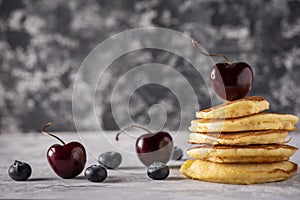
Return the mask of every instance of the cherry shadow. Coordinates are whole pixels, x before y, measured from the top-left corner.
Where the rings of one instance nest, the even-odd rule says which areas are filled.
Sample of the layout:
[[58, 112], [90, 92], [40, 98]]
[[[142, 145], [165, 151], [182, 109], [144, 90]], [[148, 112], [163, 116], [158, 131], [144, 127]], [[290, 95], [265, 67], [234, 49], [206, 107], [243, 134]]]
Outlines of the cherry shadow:
[[31, 178], [26, 181], [31, 182], [35, 182], [44, 181], [48, 181], [57, 180], [57, 178]]
[[78, 176], [71, 179], [80, 180], [86, 179], [85, 176]]

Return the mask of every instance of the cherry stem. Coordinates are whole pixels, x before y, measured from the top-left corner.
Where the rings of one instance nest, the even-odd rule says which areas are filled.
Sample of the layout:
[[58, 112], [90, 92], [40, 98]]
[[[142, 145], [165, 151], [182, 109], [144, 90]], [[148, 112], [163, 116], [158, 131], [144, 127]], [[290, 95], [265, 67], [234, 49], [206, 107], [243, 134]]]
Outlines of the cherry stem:
[[195, 48], [202, 54], [206, 56], [211, 56], [209, 57], [218, 56], [222, 56], [225, 60], [226, 64], [230, 66], [231, 64], [232, 66], [232, 62], [223, 54], [210, 54], [203, 52], [200, 48], [198, 44], [195, 40], [192, 40], [192, 43], [194, 47]]
[[133, 125], [128, 125], [120, 129], [120, 130], [117, 134], [115, 138], [116, 141], [119, 141], [119, 135], [125, 131], [126, 129], [131, 128], [138, 128], [142, 129], [151, 134], [152, 134], [152, 132], [145, 128], [141, 126], [132, 124]]
[[50, 136], [55, 138], [60, 141], [64, 146], [65, 144], [65, 142], [63, 140], [56, 136], [46, 131], [47, 128], [53, 124], [50, 122], [48, 123], [43, 127], [42, 132], [44, 135]]

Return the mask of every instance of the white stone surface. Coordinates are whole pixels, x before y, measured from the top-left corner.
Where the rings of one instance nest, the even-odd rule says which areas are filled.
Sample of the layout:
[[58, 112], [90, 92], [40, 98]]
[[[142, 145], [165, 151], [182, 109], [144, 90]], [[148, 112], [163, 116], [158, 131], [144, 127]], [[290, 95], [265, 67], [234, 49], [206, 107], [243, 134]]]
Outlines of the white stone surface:
[[[130, 132], [130, 136], [125, 135], [121, 135], [119, 143], [114, 141], [115, 132], [107, 132], [103, 133], [85, 133], [80, 135], [83, 142], [89, 152], [87, 165], [93, 164], [97, 163], [97, 157], [100, 153], [111, 150], [119, 151], [123, 157], [123, 162], [118, 170], [108, 170], [109, 177], [103, 183], [92, 183], [85, 180], [83, 174], [76, 178], [72, 179], [62, 179], [54, 174], [47, 162], [46, 157], [46, 151], [53, 144], [58, 142], [51, 138], [38, 133], [24, 134], [14, 134], [0, 135], [0, 154], [1, 158], [0, 169], [0, 199], [107, 199], [141, 199], [145, 200], [150, 199], [216, 199], [220, 200], [225, 199], [264, 199], [281, 200], [286, 199], [291, 200], [300, 198], [300, 177], [299, 172], [289, 180], [279, 182], [244, 186], [212, 183], [197, 181], [184, 178], [178, 171], [182, 161], [174, 162], [170, 162], [171, 170], [170, 176], [165, 180], [159, 181], [155, 181], [149, 178], [146, 173], [146, 168], [142, 166], [134, 153], [135, 138], [142, 133], [136, 132]], [[33, 172], [31, 177], [28, 181], [22, 182], [17, 182], [10, 179], [7, 173], [8, 168], [16, 159], [27, 162], [31, 165]], [[175, 144], [186, 150], [188, 146], [187, 142], [188, 132], [181, 132], [174, 136]], [[75, 140], [80, 140], [77, 133], [55, 133], [67, 142]], [[289, 144], [300, 147], [300, 133], [291, 133], [292, 140]], [[300, 152], [297, 152], [290, 160], [300, 164]]]

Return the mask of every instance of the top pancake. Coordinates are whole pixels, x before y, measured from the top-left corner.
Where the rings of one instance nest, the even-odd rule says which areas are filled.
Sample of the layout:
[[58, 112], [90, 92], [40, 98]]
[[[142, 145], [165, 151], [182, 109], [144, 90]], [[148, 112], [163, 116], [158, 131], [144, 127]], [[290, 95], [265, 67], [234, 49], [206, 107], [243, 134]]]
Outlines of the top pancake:
[[258, 96], [253, 96], [249, 97], [245, 97], [245, 98], [233, 101], [229, 101], [225, 103], [218, 106], [197, 112], [196, 111], [196, 116], [197, 118], [210, 119], [217, 119], [232, 118], [236, 118], [254, 114], [261, 112], [261, 111], [269, 109], [269, 102], [263, 98]]

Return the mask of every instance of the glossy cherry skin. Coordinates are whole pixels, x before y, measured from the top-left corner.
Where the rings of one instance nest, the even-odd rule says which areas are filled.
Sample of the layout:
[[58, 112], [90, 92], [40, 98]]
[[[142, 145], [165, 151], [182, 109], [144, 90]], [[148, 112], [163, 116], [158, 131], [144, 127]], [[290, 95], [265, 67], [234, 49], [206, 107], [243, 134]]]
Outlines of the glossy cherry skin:
[[154, 162], [158, 162], [167, 163], [170, 159], [173, 149], [173, 141], [171, 136], [169, 133], [160, 131], [156, 133], [148, 134], [141, 135], [136, 141], [136, 150], [138, 157], [143, 164], [147, 166], [151, 165]]
[[232, 62], [232, 66], [225, 63], [217, 63], [212, 69], [210, 79], [212, 85], [216, 93], [220, 98], [225, 99], [229, 101], [240, 99], [246, 96], [250, 91], [252, 87], [254, 78], [252, 69], [247, 63], [241, 62], [233, 63]]
[[77, 142], [71, 142], [65, 145], [59, 145], [57, 144], [53, 145], [48, 149], [47, 154], [47, 158], [50, 165], [54, 171], [57, 175], [63, 178], [73, 178], [80, 174], [83, 170], [85, 166], [86, 160], [86, 153], [85, 149], [82, 144], [81, 144]]

